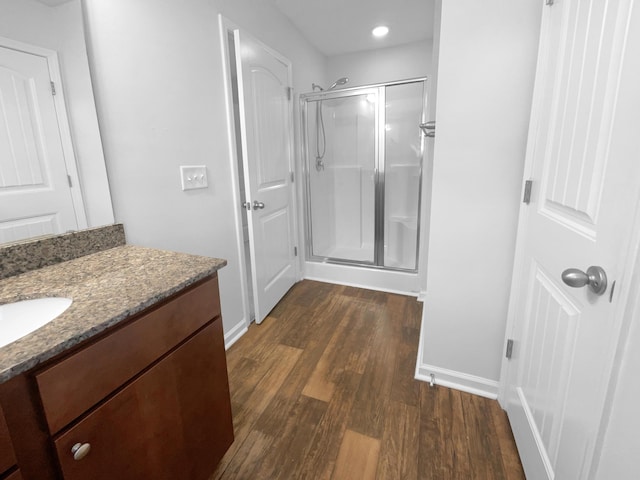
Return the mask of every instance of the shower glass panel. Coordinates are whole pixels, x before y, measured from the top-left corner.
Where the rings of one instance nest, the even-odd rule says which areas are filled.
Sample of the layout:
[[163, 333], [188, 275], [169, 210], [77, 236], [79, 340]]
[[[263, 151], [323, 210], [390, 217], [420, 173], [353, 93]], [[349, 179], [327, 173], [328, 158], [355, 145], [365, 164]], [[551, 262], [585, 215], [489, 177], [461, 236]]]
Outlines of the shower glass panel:
[[417, 268], [417, 253], [419, 225], [419, 205], [423, 151], [422, 133], [416, 126], [423, 122], [423, 109], [424, 81], [386, 86], [385, 95], [385, 154], [384, 231], [385, 244], [384, 253], [384, 266], [412, 270]]
[[425, 78], [370, 86], [301, 94], [306, 181], [307, 246], [308, 260], [332, 263], [346, 263], [384, 269], [415, 272], [417, 268], [422, 168], [424, 142], [419, 125], [425, 121]]
[[375, 259], [375, 210], [376, 120], [377, 93], [374, 89], [353, 93], [333, 92], [308, 102], [306, 106], [306, 129], [309, 182], [311, 229], [313, 240], [310, 250], [313, 256], [360, 263], [373, 263]]

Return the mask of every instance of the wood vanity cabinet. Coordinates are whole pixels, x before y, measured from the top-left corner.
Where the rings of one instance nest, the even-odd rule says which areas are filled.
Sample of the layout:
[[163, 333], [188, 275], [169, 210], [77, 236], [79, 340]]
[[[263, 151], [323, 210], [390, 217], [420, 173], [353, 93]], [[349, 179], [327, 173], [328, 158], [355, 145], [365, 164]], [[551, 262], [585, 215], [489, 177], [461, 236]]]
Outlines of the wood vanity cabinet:
[[9, 432], [4, 415], [3, 411], [0, 407], [0, 479], [6, 479], [17, 480], [22, 478], [16, 468], [17, 462], [14, 451]]
[[233, 430], [217, 279], [215, 275], [108, 333], [90, 344], [56, 361], [32, 375], [41, 405], [40, 424], [45, 424], [49, 438], [49, 458], [65, 480], [137, 479], [172, 480], [207, 480], [233, 441]]

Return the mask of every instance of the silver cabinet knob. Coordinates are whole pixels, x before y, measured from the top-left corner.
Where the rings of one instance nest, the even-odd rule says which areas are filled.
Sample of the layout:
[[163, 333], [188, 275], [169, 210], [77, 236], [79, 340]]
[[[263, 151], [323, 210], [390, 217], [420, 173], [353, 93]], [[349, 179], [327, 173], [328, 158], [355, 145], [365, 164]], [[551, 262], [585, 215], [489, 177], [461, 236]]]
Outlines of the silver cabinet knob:
[[256, 201], [253, 202], [253, 209], [255, 210], [259, 209], [263, 209], [265, 206], [265, 204], [256, 200]]
[[89, 454], [91, 447], [89, 443], [75, 443], [71, 449], [71, 453], [73, 454], [74, 460], [78, 461], [82, 459]]
[[607, 277], [603, 268], [598, 266], [590, 266], [586, 273], [578, 269], [572, 268], [566, 270], [562, 272], [562, 281], [569, 286], [576, 288], [580, 288], [588, 285], [592, 292], [597, 295], [601, 295], [606, 291], [607, 285]]

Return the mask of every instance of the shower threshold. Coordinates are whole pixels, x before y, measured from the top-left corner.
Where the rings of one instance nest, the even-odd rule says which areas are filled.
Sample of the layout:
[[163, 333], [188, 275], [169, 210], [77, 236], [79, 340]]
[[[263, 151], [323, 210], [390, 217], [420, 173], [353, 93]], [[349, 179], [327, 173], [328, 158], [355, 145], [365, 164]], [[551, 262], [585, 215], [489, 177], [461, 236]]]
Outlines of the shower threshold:
[[320, 257], [358, 263], [373, 264], [374, 254], [374, 247], [372, 243], [370, 244], [364, 244], [358, 247], [340, 246], [335, 247], [321, 254]]

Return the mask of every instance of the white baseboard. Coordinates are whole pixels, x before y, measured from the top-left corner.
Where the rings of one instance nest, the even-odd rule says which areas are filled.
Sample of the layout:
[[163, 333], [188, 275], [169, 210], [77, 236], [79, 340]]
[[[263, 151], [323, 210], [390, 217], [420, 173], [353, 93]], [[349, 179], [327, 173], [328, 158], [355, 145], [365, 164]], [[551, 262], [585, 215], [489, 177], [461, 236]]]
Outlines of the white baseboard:
[[420, 291], [417, 295], [417, 301], [425, 303], [423, 302], [426, 300], [426, 296], [427, 292], [425, 291]]
[[248, 331], [244, 321], [240, 322], [224, 335], [225, 346], [225, 350], [227, 350]]
[[431, 380], [430, 374], [434, 374], [435, 378], [435, 384], [492, 399], [497, 399], [499, 386], [499, 382], [481, 377], [465, 373], [425, 364], [418, 364], [416, 370], [415, 379], [428, 382]]

